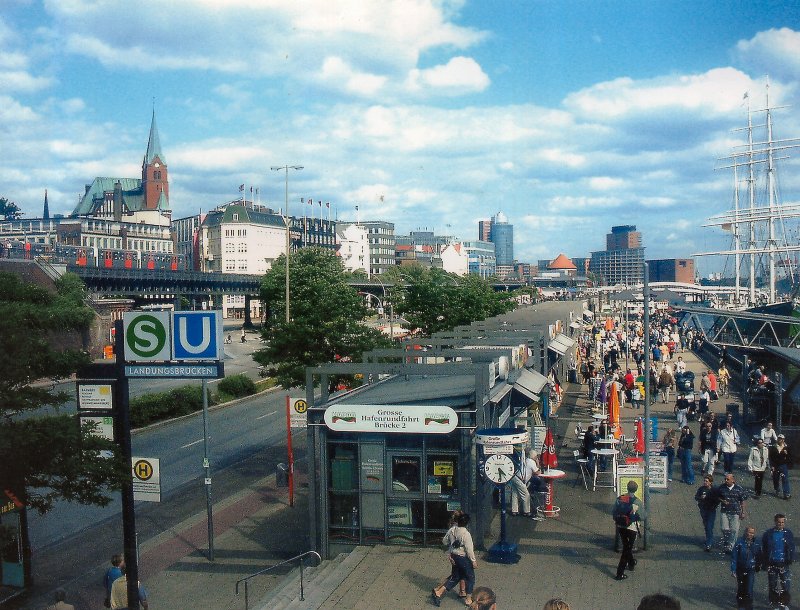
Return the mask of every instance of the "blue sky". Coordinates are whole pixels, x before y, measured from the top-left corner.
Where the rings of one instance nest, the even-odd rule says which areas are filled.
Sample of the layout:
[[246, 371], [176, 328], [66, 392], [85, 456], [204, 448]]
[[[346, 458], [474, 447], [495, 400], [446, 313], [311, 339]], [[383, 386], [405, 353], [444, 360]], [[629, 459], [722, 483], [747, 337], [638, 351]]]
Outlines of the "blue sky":
[[[171, 203], [176, 218], [237, 198], [239, 184], [259, 187], [261, 204], [283, 207], [283, 177], [269, 170], [270, 165], [299, 164], [305, 168], [289, 177], [292, 212], [301, 211], [300, 197], [329, 201], [340, 219], [377, 219], [393, 221], [401, 234], [420, 227], [475, 240], [478, 221], [502, 210], [515, 226], [515, 254], [522, 261], [582, 256], [604, 248], [606, 232], [615, 224], [637, 224], [650, 258], [683, 257], [701, 250], [727, 248], [728, 239], [720, 230], [700, 227], [705, 219], [732, 206], [732, 175], [716, 168], [743, 135], [732, 130], [746, 123], [745, 91], [755, 108], [763, 105], [767, 73], [772, 103], [793, 107], [774, 113], [776, 138], [800, 136], [800, 2], [726, 1], [660, 2], [377, 0], [174, 0], [157, 4], [119, 0], [3, 0], [0, 6], [0, 146], [6, 155], [0, 171], [0, 194], [18, 203], [29, 218], [40, 215], [44, 190], [48, 189], [51, 212], [70, 213], [84, 187], [96, 176], [139, 177], [154, 98], [162, 146], [170, 172]], [[790, 158], [779, 165], [782, 200], [800, 200], [800, 163]], [[697, 261], [704, 274], [718, 267], [719, 261]]]

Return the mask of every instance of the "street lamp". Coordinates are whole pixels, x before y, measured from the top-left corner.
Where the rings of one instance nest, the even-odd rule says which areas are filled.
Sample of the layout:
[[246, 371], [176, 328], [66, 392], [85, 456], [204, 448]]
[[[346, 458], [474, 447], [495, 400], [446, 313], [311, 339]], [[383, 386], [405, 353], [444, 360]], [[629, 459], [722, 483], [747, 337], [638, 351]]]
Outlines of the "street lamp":
[[[391, 301], [389, 301], [389, 321], [390, 339], [392, 342], [394, 337], [393, 332], [393, 307]], [[382, 281], [377, 277], [376, 278], [381, 286], [383, 291], [384, 303], [387, 301], [386, 289]]]
[[285, 316], [287, 325], [290, 320], [290, 283], [289, 268], [290, 246], [290, 229], [288, 203], [288, 169], [298, 170], [302, 170], [304, 166], [294, 165], [286, 165], [282, 166], [271, 166], [269, 170], [276, 171], [285, 171], [285, 208], [284, 217], [286, 228], [286, 262], [285, 285]]

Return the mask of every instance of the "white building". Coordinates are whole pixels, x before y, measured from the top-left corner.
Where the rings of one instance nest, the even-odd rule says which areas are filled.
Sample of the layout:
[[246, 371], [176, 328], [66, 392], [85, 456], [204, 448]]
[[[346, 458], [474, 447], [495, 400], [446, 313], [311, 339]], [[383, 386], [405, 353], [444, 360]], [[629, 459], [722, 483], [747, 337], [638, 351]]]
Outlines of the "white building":
[[465, 248], [459, 243], [455, 243], [448, 245], [441, 250], [440, 256], [442, 263], [442, 269], [447, 272], [461, 276], [469, 274], [469, 257]]
[[366, 229], [359, 225], [340, 225], [336, 231], [336, 235], [337, 243], [339, 247], [338, 254], [341, 258], [346, 270], [353, 271], [363, 270], [369, 277], [370, 273], [370, 251], [368, 234]]

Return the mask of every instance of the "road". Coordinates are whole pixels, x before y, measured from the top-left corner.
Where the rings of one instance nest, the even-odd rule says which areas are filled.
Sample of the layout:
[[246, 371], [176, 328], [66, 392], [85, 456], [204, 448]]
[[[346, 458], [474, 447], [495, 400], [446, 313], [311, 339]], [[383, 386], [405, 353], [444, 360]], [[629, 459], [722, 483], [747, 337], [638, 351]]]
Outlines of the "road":
[[[286, 435], [285, 412], [285, 393], [277, 391], [242, 400], [231, 406], [217, 407], [209, 412], [209, 452], [211, 459], [212, 474], [242, 460], [264, 448], [285, 443]], [[203, 465], [203, 429], [201, 413], [135, 432], [132, 438], [132, 448], [134, 456], [160, 459], [162, 498], [166, 502], [179, 490], [194, 480], [202, 489]], [[118, 493], [113, 493], [114, 500], [106, 507], [84, 506], [68, 502], [59, 502], [52, 511], [43, 516], [36, 513], [29, 514], [30, 536], [34, 553], [101, 522], [118, 517], [121, 509]], [[259, 346], [255, 340], [226, 346], [226, 374], [252, 373], [258, 369], [250, 355]], [[171, 386], [186, 384], [189, 380], [137, 380], [131, 382], [133, 396], [147, 391], [163, 391]], [[74, 402], [61, 409], [74, 409]]]

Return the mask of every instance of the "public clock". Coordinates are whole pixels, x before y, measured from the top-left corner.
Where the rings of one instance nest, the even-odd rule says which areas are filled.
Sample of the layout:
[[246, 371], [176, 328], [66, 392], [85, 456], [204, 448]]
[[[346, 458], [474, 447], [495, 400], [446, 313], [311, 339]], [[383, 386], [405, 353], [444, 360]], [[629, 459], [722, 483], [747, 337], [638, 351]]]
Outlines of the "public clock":
[[508, 482], [515, 474], [515, 466], [513, 461], [510, 456], [503, 454], [494, 454], [487, 457], [484, 463], [484, 473], [489, 480], [497, 484], [503, 484]]

